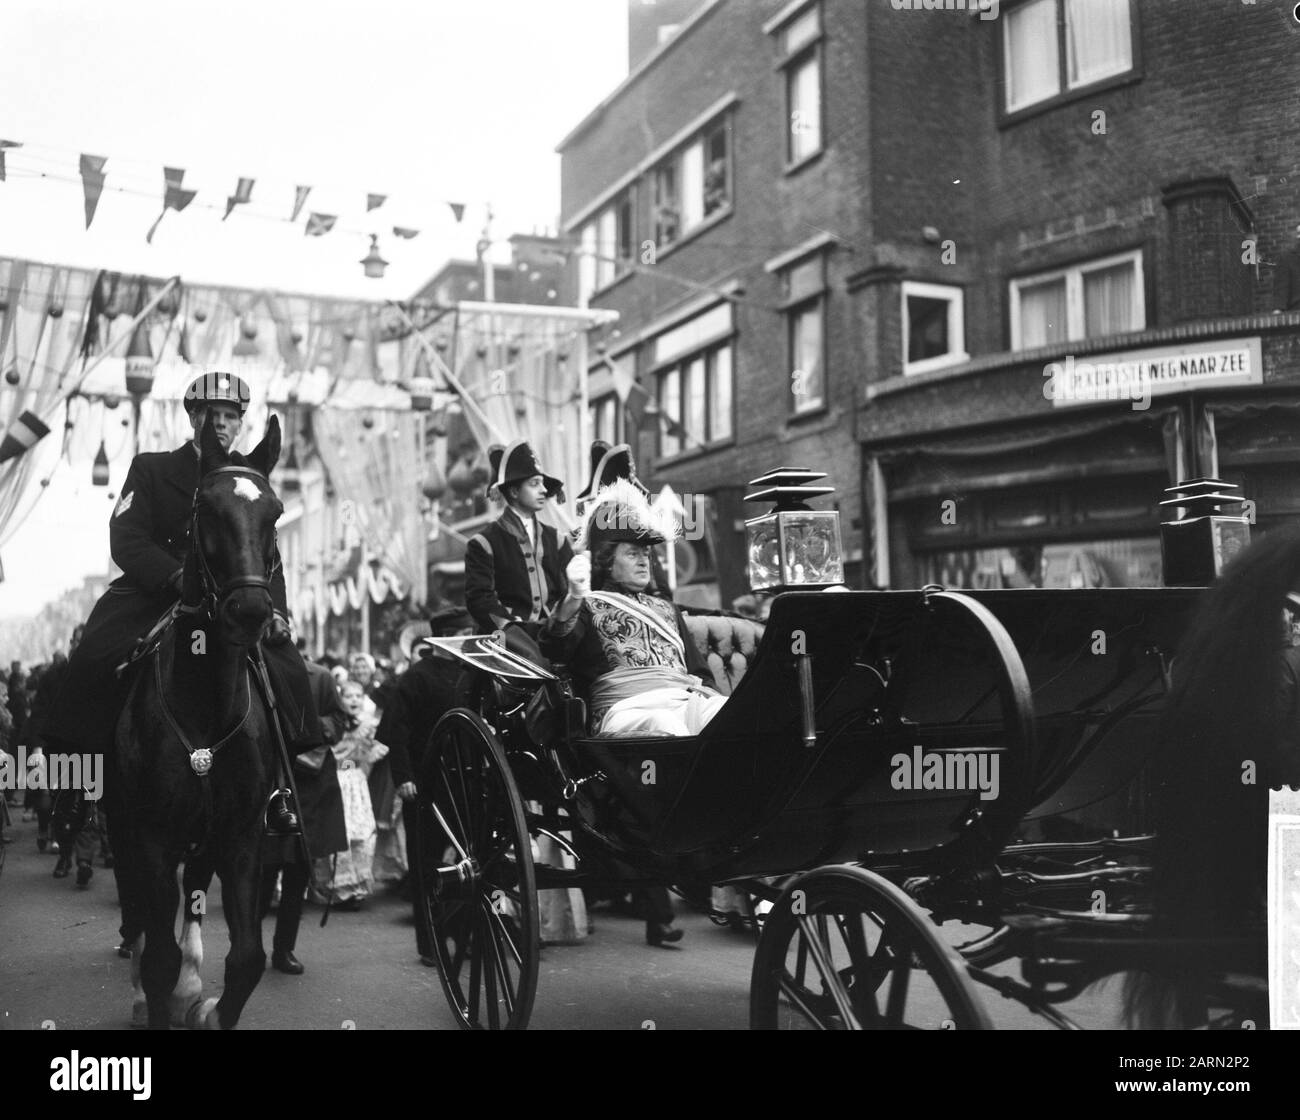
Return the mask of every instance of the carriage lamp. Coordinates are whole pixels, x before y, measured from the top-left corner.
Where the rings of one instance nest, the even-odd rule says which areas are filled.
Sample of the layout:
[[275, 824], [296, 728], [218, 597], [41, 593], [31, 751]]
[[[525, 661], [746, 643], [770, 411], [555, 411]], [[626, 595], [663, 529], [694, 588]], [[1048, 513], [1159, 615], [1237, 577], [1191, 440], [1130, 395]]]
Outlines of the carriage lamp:
[[751, 590], [783, 590], [832, 586], [844, 583], [843, 558], [838, 511], [811, 510], [806, 502], [835, 492], [834, 487], [811, 485], [827, 476], [823, 473], [794, 468], [778, 468], [748, 483], [761, 489], [743, 499], [748, 502], [773, 502], [775, 508], [766, 515], [745, 521]]
[[141, 398], [148, 396], [153, 387], [155, 362], [151, 347], [148, 330], [143, 320], [133, 331], [125, 357], [125, 380], [127, 392], [134, 397]]
[[1223, 512], [1224, 505], [1240, 505], [1243, 499], [1233, 494], [1240, 487], [1214, 478], [1188, 479], [1164, 491], [1167, 497], [1159, 503], [1168, 510], [1168, 518], [1161, 523], [1161, 546], [1165, 586], [1205, 586], [1213, 582], [1226, 564], [1250, 543], [1250, 520], [1245, 514], [1230, 514]]

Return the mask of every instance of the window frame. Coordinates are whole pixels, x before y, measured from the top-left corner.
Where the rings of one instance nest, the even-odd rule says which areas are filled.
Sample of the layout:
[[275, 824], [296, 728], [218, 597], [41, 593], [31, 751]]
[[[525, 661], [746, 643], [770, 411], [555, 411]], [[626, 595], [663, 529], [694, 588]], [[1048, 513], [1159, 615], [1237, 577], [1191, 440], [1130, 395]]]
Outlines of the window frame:
[[[603, 439], [612, 445], [623, 443], [625, 422], [624, 409], [616, 391], [611, 390], [595, 397], [588, 401], [588, 417], [591, 439]], [[608, 407], [611, 412], [613, 432], [608, 434], [599, 431], [596, 421], [597, 411]]]
[[[577, 228], [577, 236], [581, 253], [588, 263], [579, 263], [579, 297], [588, 300], [611, 287], [630, 272], [634, 257], [626, 260], [620, 255], [625, 243], [635, 251], [636, 239], [636, 186], [634, 182], [614, 195]], [[609, 247], [613, 260], [603, 260], [605, 246], [601, 238], [601, 223], [611, 216], [613, 221], [613, 244]], [[625, 230], [621, 224], [625, 216], [631, 226]], [[612, 269], [612, 275], [601, 275]], [[591, 231], [589, 247], [587, 234]], [[585, 289], [589, 279], [590, 289]]]
[[1004, 11], [996, 37], [998, 64], [998, 83], [1001, 88], [998, 98], [998, 120], [1000, 126], [1011, 124], [1077, 99], [1103, 90], [1133, 83], [1143, 78], [1139, 5], [1132, 0], [1128, 0], [1130, 67], [1076, 86], [1069, 85], [1065, 11], [1066, 0], [1053, 0], [1056, 18], [1058, 88], [1055, 94], [1012, 108], [1007, 105], [1009, 51], [1007, 39], [1011, 25], [1009, 14], [1033, 0], [1003, 0]]
[[1083, 279], [1086, 274], [1113, 267], [1127, 261], [1133, 262], [1135, 269], [1133, 296], [1134, 324], [1123, 334], [1145, 330], [1147, 325], [1145, 249], [1140, 246], [1101, 257], [1092, 257], [1055, 268], [1014, 277], [1008, 281], [1008, 300], [1011, 352], [1027, 349], [1021, 343], [1022, 331], [1020, 293], [1023, 288], [1035, 286], [1064, 278], [1066, 282], [1066, 337], [1062, 342], [1043, 345], [1058, 346], [1086, 339], [1086, 308], [1084, 302]]
[[[792, 5], [764, 25], [764, 31], [775, 38], [780, 56], [775, 68], [780, 74], [783, 85], [784, 174], [791, 174], [819, 158], [827, 149], [826, 120], [826, 83], [824, 50], [825, 30], [824, 10], [821, 0], [809, 0], [805, 3]], [[792, 103], [795, 86], [795, 75], [806, 65], [816, 66], [817, 112], [817, 139], [815, 148], [797, 155], [795, 151], [797, 134]], [[787, 40], [791, 27], [812, 16], [816, 29], [792, 47]]]
[[[646, 171], [649, 183], [650, 228], [653, 232], [656, 253], [661, 253], [675, 247], [732, 212], [735, 202], [734, 177], [735, 164], [734, 155], [732, 109], [728, 107], [695, 130], [669, 153]], [[701, 173], [700, 197], [698, 201], [699, 218], [687, 227], [683, 169], [686, 153], [697, 145], [700, 147]], [[726, 197], [709, 211], [709, 143], [720, 133], [726, 146], [724, 180]], [[670, 183], [676, 224], [674, 236], [670, 239], [662, 237], [660, 185], [665, 182]]]
[[[679, 355], [653, 369], [655, 401], [659, 408], [662, 420], [657, 425], [655, 452], [657, 460], [666, 460], [709, 452], [735, 442], [736, 332], [732, 331], [688, 352]], [[714, 389], [717, 367], [716, 354], [725, 349], [730, 351], [730, 403], [726, 434], [716, 435], [716, 418], [713, 413], [716, 393]], [[706, 431], [702, 433], [692, 431], [686, 422], [690, 396], [689, 369], [697, 362], [703, 362], [704, 384], [702, 392]], [[675, 413], [665, 405], [665, 387], [671, 377], [677, 378], [677, 409]], [[686, 444], [680, 437], [668, 435], [663, 419], [671, 419], [683, 428], [693, 442]], [[670, 438], [684, 444], [673, 451], [665, 451], [665, 444]]]
[[[962, 363], [970, 360], [964, 332], [965, 321], [964, 308], [965, 289], [960, 285], [941, 284], [925, 281], [905, 280], [900, 283], [900, 346], [904, 376], [915, 376]], [[910, 339], [910, 315], [908, 307], [909, 296], [949, 301], [948, 328], [950, 341], [955, 340], [955, 346], [946, 354], [913, 362], [908, 360], [908, 346]]]

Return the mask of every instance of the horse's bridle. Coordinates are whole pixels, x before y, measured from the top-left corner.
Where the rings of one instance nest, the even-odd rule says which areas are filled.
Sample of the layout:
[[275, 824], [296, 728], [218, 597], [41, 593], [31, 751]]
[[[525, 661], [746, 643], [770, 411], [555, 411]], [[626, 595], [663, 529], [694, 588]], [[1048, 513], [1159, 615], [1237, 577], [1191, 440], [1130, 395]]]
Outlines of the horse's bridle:
[[[190, 528], [191, 547], [196, 555], [202, 594], [198, 609], [215, 619], [221, 606], [235, 592], [247, 587], [260, 588], [270, 594], [272, 570], [269, 566], [265, 576], [243, 575], [235, 577], [223, 583], [218, 582], [202, 546], [199, 536], [198, 519], [199, 511], [205, 504], [198, 495], [202, 489], [202, 480], [192, 508]], [[227, 465], [208, 472], [203, 477], [230, 473], [253, 478], [269, 485], [266, 475], [254, 468], [240, 465]]]

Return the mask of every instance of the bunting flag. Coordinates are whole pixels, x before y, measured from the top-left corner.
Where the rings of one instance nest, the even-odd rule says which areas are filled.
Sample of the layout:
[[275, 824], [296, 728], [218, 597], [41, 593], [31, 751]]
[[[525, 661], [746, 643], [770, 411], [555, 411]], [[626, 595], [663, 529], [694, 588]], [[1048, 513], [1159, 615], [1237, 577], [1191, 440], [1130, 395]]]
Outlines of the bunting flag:
[[235, 193], [227, 198], [227, 206], [222, 220], [226, 221], [236, 205], [251, 202], [251, 193], [254, 183], [254, 179], [239, 177]]
[[395, 236], [402, 239], [411, 239], [417, 236], [420, 231], [416, 229], [394, 226], [392, 231]]
[[0, 442], [0, 464], [25, 453], [49, 432], [49, 428], [32, 412], [24, 411], [13, 423]]
[[367, 197], [366, 211], [369, 212], [382, 206], [386, 200], [386, 195], [370, 193]]
[[183, 189], [182, 185], [184, 170], [164, 167], [165, 186], [163, 210], [150, 228], [146, 236], [146, 242], [151, 244], [155, 232], [168, 209], [173, 209], [179, 212], [184, 210], [196, 196], [197, 191]]
[[337, 220], [337, 216], [311, 212], [305, 228], [305, 236], [322, 236], [331, 231]]
[[295, 189], [295, 199], [291, 216], [290, 222], [296, 221], [305, 202], [312, 188], [309, 186], [297, 186]]
[[5, 161], [5, 149], [22, 147], [22, 143], [0, 139], [0, 182], [5, 181], [6, 174]]
[[80, 173], [83, 183], [85, 221], [86, 229], [90, 229], [105, 182], [104, 169], [108, 158], [83, 154], [80, 157]]
[[451, 209], [457, 223], [461, 223], [466, 206], [462, 203], [449, 202], [448, 204]]

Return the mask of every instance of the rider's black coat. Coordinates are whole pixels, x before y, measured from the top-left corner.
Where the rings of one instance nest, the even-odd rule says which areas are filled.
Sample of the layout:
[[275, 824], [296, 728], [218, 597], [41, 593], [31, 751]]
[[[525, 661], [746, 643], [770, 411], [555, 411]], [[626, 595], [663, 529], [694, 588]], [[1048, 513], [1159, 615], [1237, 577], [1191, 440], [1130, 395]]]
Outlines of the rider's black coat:
[[[42, 733], [58, 749], [97, 753], [110, 752], [121, 691], [113, 672], [142, 636], [179, 598], [168, 581], [182, 569], [188, 552], [191, 510], [200, 479], [200, 460], [196, 447], [188, 443], [173, 451], [139, 454], [133, 461], [109, 525], [111, 555], [123, 574], [111, 584], [89, 615], [81, 642], [69, 661], [62, 702], [57, 703]], [[300, 748], [322, 740], [300, 655], [291, 643], [264, 650], [278, 686], [286, 684], [302, 710], [294, 713], [290, 736]], [[277, 550], [270, 592], [275, 609], [287, 614], [285, 586]], [[234, 454], [231, 461], [242, 462], [242, 456]]]

